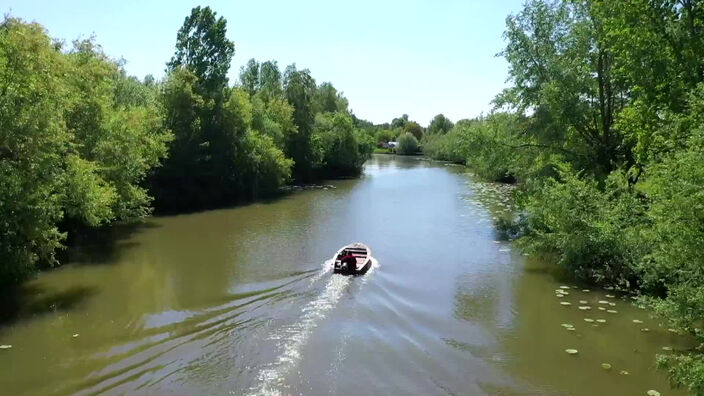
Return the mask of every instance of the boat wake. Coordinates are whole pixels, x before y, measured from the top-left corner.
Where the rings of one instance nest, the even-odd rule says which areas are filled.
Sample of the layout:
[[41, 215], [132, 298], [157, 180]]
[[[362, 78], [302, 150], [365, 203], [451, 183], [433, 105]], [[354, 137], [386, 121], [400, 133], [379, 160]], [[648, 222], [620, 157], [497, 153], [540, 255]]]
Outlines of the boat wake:
[[[300, 360], [301, 356], [300, 352], [315, 328], [337, 304], [341, 297], [353, 278], [349, 276], [331, 275], [328, 279], [322, 292], [313, 300], [306, 304], [302, 310], [303, 315], [298, 322], [279, 329], [272, 334], [269, 339], [278, 343], [282, 351], [276, 360], [260, 371], [257, 377], [259, 385], [249, 390], [251, 395], [260, 395], [277, 396], [281, 395], [286, 375], [293, 369]], [[327, 260], [322, 266], [321, 271], [310, 279], [311, 285], [333, 271], [333, 260]], [[379, 266], [378, 261], [372, 258], [372, 265], [369, 271], [362, 279], [362, 285], [374, 269]]]

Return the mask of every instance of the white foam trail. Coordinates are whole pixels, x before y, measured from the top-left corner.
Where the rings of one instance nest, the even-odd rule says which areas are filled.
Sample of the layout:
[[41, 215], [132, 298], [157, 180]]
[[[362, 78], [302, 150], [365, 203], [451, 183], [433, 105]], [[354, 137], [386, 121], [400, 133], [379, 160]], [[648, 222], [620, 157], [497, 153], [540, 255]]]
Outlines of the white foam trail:
[[[321, 319], [325, 317], [326, 313], [336, 305], [345, 289], [350, 282], [351, 278], [346, 276], [331, 276], [328, 281], [322, 293], [314, 300], [308, 303], [303, 309], [303, 315], [301, 320], [274, 333], [269, 339], [280, 341], [283, 346], [283, 351], [274, 363], [259, 372], [258, 379], [260, 386], [252, 390], [251, 395], [266, 395], [277, 396], [282, 394], [279, 389], [285, 376], [295, 365], [300, 359], [300, 350], [306, 343], [308, 338]], [[330, 271], [330, 269], [322, 269], [320, 276]], [[316, 278], [321, 278], [316, 274]]]
[[[330, 277], [322, 293], [314, 300], [310, 302], [302, 309], [303, 315], [299, 322], [285, 327], [271, 335], [268, 339], [280, 341], [283, 346], [283, 351], [273, 364], [259, 372], [257, 379], [260, 385], [250, 390], [250, 395], [256, 395], [279, 396], [283, 394], [280, 389], [285, 376], [297, 363], [300, 359], [300, 351], [307, 341], [309, 336], [328, 311], [335, 307], [345, 289], [350, 284], [352, 276], [330, 276]], [[333, 270], [333, 259], [324, 262], [320, 272], [310, 279], [312, 284]], [[378, 261], [372, 257], [372, 263], [370, 269], [362, 278], [362, 284], [366, 283], [369, 276], [379, 265]]]

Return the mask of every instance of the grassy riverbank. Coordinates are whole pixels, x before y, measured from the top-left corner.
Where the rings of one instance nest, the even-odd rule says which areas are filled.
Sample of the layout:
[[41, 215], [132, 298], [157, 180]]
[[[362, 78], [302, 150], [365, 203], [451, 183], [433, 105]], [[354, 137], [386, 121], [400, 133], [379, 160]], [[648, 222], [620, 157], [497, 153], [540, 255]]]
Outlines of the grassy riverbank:
[[[704, 37], [700, 30], [704, 23], [702, 8], [686, 1], [681, 8], [668, 2], [633, 1], [556, 3], [539, 1], [529, 1], [521, 12], [507, 19], [507, 45], [502, 54], [510, 65], [511, 86], [496, 97], [497, 113], [457, 123], [448, 133], [425, 137], [423, 143], [427, 156], [467, 164], [482, 177], [492, 180], [520, 183], [514, 197], [521, 214], [510, 227], [519, 237], [518, 244], [528, 251], [549, 253], [578, 280], [638, 292], [673, 330], [692, 335], [701, 346], [704, 340], [701, 319], [704, 315], [704, 256], [700, 253], [704, 247], [704, 130]], [[659, 366], [668, 370], [673, 384], [688, 388], [694, 394], [704, 394], [704, 357], [700, 346], [684, 352], [658, 358]]]

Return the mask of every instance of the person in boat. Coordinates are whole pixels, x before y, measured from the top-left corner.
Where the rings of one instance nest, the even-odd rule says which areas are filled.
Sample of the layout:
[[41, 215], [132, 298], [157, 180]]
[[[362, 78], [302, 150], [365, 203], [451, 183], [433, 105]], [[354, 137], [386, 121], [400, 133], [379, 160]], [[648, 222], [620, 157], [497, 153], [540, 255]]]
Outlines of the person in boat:
[[356, 272], [356, 258], [350, 251], [346, 250], [343, 252], [343, 256], [341, 259], [341, 263], [345, 265], [347, 274], [348, 273], [353, 274]]

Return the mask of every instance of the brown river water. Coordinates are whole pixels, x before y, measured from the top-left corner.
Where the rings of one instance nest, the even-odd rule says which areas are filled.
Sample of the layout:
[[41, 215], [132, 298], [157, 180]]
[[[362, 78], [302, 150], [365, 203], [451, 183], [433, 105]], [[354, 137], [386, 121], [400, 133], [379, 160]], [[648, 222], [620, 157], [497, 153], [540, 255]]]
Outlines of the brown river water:
[[[99, 244], [84, 242], [69, 251], [69, 264], [26, 283], [21, 294], [6, 302], [0, 329], [0, 343], [13, 348], [0, 350], [0, 395], [124, 394], [343, 395], [642, 395], [652, 388], [664, 395], [685, 394], [670, 389], [664, 375], [654, 369], [654, 357], [663, 347], [684, 348], [686, 340], [664, 328], [644, 310], [616, 292], [584, 289], [557, 277], [551, 266], [522, 253], [509, 243], [498, 240], [492, 218], [510, 209], [506, 186], [476, 182], [465, 168], [411, 158], [374, 156], [360, 179], [329, 182], [332, 187], [297, 190], [277, 200], [187, 215], [150, 218], [140, 227], [115, 227]], [[333, 274], [326, 260], [342, 245], [358, 241], [369, 244], [377, 261], [366, 275], [354, 278]], [[579, 351], [573, 356], [564, 351], [572, 348]]]

